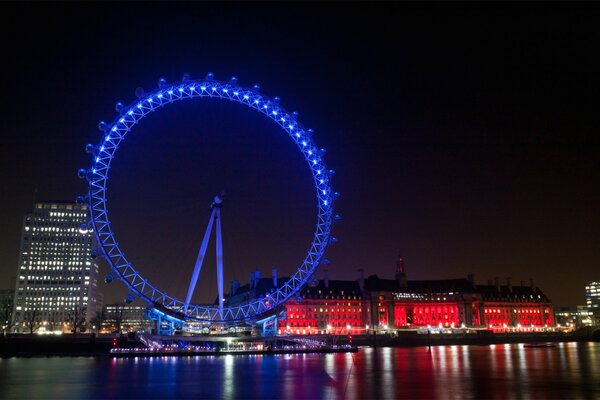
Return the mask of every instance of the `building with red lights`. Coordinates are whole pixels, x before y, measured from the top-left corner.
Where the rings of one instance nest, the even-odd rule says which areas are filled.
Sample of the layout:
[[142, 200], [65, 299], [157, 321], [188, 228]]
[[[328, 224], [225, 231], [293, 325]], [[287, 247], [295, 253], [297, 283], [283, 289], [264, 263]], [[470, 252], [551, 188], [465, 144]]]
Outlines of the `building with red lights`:
[[[508, 278], [503, 286], [497, 278], [486, 285], [476, 285], [472, 274], [463, 279], [429, 280], [412, 281], [407, 279], [404, 269], [404, 262], [401, 258], [397, 265], [395, 279], [383, 279], [373, 274], [365, 279], [360, 269], [356, 280], [330, 280], [325, 269], [323, 280], [315, 279], [294, 298], [284, 304], [287, 319], [278, 319], [277, 334], [361, 334], [376, 330], [392, 330], [416, 328], [483, 328], [498, 331], [540, 331], [555, 325], [553, 309], [550, 301], [539, 288], [535, 287], [532, 280], [526, 286], [522, 280], [519, 286], [513, 286]], [[282, 284], [285, 278], [262, 278], [256, 273], [249, 284], [241, 287], [237, 285], [232, 286], [233, 296], [226, 299], [226, 303], [233, 304], [251, 297], [268, 295], [275, 285]]]
[[430, 280], [414, 281], [407, 280], [404, 270], [404, 262], [401, 258], [397, 264], [396, 279], [382, 279], [374, 275], [365, 280], [365, 297], [370, 309], [370, 318], [367, 323], [375, 327], [390, 328], [429, 327], [449, 328], [470, 327], [487, 328], [496, 331], [519, 330], [526, 331], [541, 330], [554, 325], [553, 309], [550, 301], [539, 288], [535, 287], [532, 279], [527, 286], [522, 280], [520, 285], [513, 287], [508, 277], [505, 285], [500, 285], [498, 277], [484, 285], [476, 285], [472, 273], [465, 279]]

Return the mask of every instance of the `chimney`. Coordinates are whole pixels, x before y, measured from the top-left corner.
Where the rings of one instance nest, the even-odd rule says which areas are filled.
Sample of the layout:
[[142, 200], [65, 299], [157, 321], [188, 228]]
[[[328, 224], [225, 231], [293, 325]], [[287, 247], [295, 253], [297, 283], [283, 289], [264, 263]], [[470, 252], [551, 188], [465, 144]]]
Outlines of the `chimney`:
[[277, 268], [273, 268], [272, 271], [273, 287], [276, 288], [277, 288], [277, 283], [278, 285], [277, 278]]
[[261, 271], [257, 269], [255, 272], [254, 278], [255, 280], [254, 287], [256, 288], [258, 285], [261, 278]]
[[473, 273], [469, 273], [467, 276], [467, 279], [471, 285], [474, 285], [474, 275]]
[[329, 280], [328, 273], [328, 269], [324, 269], [323, 274], [324, 272], [324, 282], [325, 288], [328, 288], [329, 286]]
[[358, 283], [361, 293], [364, 293], [364, 271], [362, 268], [357, 270], [357, 279]]
[[533, 289], [535, 288], [534, 283], [534, 282], [533, 278], [531, 278], [529, 279], [530, 283], [530, 287]]
[[254, 288], [255, 272], [253, 271], [251, 272], [250, 273], [250, 279], [249, 281], [250, 289], [252, 289]]
[[231, 281], [230, 292], [230, 296], [231, 296], [235, 295], [240, 286], [240, 284], [238, 280], [233, 280]]
[[496, 291], [498, 291], [499, 293], [500, 289], [499, 279], [500, 278], [496, 277], [494, 279], [494, 286], [496, 287]]
[[511, 278], [509, 277], [507, 277], [506, 280], [506, 284], [508, 292], [512, 292]]

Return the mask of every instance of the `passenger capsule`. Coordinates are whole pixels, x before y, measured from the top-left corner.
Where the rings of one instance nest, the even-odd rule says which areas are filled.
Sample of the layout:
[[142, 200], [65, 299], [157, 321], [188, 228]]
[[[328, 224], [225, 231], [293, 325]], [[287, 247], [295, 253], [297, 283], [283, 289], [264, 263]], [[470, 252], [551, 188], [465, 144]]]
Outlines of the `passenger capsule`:
[[111, 283], [114, 279], [114, 275], [112, 274], [109, 274], [105, 275], [104, 280], [106, 284]]
[[125, 108], [124, 104], [120, 102], [117, 102], [115, 105], [115, 109], [118, 113], [122, 113]]
[[95, 146], [92, 144], [87, 144], [85, 148], [86, 153], [91, 154], [94, 152]]
[[97, 126], [99, 130], [104, 132], [105, 130], [106, 132], [107, 127], [107, 123], [104, 121], [100, 121]]

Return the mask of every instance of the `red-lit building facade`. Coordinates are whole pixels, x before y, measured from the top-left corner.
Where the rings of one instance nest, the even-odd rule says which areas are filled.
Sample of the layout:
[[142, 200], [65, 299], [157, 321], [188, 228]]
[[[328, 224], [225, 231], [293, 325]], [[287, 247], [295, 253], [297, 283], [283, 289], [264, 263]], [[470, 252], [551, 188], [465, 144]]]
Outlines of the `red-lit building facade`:
[[381, 279], [374, 275], [365, 280], [365, 298], [370, 304], [370, 325], [388, 328], [424, 327], [456, 328], [463, 327], [487, 328], [496, 331], [518, 330], [523, 331], [538, 331], [554, 326], [553, 308], [550, 301], [539, 288], [535, 287], [532, 280], [526, 286], [523, 281], [519, 286], [512, 286], [509, 278], [504, 285], [500, 285], [498, 278], [485, 285], [476, 285], [472, 274], [464, 279], [410, 281], [406, 279], [403, 259], [397, 263], [396, 279]]
[[[300, 292], [298, 296], [284, 304], [287, 318], [278, 320], [277, 334], [361, 334], [375, 329], [438, 328], [485, 328], [497, 331], [539, 331], [555, 325], [551, 302], [540, 289], [534, 286], [532, 281], [527, 285], [512, 286], [508, 279], [505, 285], [500, 285], [498, 279], [485, 285], [476, 285], [472, 275], [464, 279], [409, 281], [406, 277], [402, 258], [397, 266], [395, 279], [382, 279], [374, 275], [364, 278], [361, 269], [356, 280], [346, 281], [328, 279], [326, 270], [324, 279], [314, 281]], [[273, 285], [282, 283], [284, 279], [259, 279], [249, 286], [254, 289], [253, 296], [273, 290]], [[239, 289], [237, 296], [249, 297], [245, 286]]]

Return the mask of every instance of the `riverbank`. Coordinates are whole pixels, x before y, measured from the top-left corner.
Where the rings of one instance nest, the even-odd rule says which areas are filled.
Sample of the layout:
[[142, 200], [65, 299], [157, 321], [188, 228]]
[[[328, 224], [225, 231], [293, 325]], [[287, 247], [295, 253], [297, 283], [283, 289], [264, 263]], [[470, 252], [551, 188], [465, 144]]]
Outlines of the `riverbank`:
[[[264, 338], [237, 338], [241, 341], [249, 340], [280, 343], [272, 346], [272, 350], [243, 350], [229, 351], [210, 337], [188, 337], [188, 340], [204, 341], [213, 344], [213, 349], [199, 352], [181, 350], [155, 351], [143, 350], [145, 346], [132, 336], [101, 335], [97, 336], [88, 334], [51, 336], [31, 335], [13, 335], [0, 339], [0, 357], [63, 356], [111, 356], [122, 357], [129, 356], [202, 355], [249, 354], [286, 354], [315, 352], [319, 353], [348, 351], [347, 347], [420, 347], [454, 345], [481, 345], [523, 343], [532, 343], [589, 342], [599, 340], [593, 336], [567, 334], [556, 332], [494, 334], [490, 332], [457, 335], [447, 334], [418, 334], [414, 332], [402, 332], [392, 335], [379, 334], [344, 336], [326, 336], [312, 337], [328, 343], [324, 347], [294, 348], [286, 349], [281, 342], [294, 340], [290, 337]], [[121, 349], [119, 353], [115, 353], [115, 348]], [[134, 348], [143, 349], [135, 352]], [[177, 341], [185, 340], [185, 336]]]

